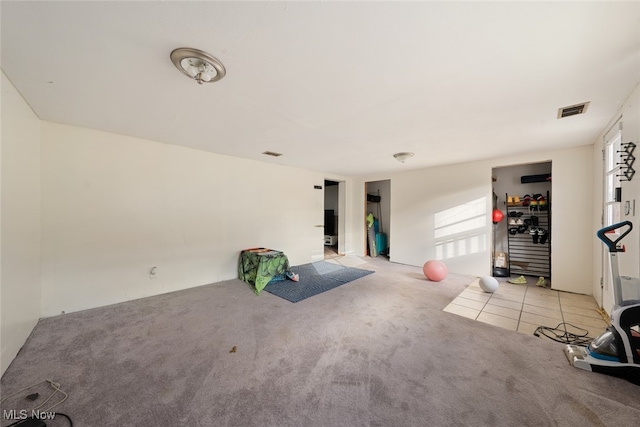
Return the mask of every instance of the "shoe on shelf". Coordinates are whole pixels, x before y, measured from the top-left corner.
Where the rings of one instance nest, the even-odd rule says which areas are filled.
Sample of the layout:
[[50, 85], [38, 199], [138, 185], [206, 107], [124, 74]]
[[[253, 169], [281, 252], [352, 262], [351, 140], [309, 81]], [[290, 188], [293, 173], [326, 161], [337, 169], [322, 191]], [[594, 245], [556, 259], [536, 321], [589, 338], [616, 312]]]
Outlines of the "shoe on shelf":
[[547, 240], [547, 235], [548, 235], [545, 229], [539, 228], [538, 227], [537, 234], [539, 237], [539, 243], [541, 244], [545, 244]]
[[547, 206], [547, 204], [546, 200], [543, 196], [539, 196], [537, 200], [539, 210], [542, 211], [546, 210]]
[[508, 282], [514, 284], [526, 284], [527, 282], [526, 278], [522, 275], [517, 278], [513, 279], [509, 279]]
[[536, 286], [542, 287], [546, 287], [546, 282], [545, 278], [541, 276], [538, 280], [536, 284]]

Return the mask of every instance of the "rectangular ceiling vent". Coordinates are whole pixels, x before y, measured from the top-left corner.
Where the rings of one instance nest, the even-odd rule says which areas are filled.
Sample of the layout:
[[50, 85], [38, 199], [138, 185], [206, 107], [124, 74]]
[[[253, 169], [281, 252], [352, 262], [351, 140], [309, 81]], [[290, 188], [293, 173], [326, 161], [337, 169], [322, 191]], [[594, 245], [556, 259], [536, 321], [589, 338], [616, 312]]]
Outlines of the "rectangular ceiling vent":
[[282, 153], [279, 153], [270, 151], [266, 151], [262, 153], [262, 154], [274, 157], [277, 157], [282, 156]]
[[586, 112], [590, 102], [587, 102], [574, 105], [561, 108], [558, 109], [558, 119], [571, 116], [582, 114]]

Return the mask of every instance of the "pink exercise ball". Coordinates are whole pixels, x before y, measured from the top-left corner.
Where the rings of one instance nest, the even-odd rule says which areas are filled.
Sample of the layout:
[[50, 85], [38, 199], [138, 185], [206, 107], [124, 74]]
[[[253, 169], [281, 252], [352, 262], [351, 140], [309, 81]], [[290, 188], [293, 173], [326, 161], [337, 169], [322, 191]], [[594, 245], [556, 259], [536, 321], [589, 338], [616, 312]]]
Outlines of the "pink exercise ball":
[[446, 278], [448, 271], [447, 267], [442, 261], [436, 260], [428, 260], [423, 266], [423, 272], [427, 279], [431, 281], [439, 282]]

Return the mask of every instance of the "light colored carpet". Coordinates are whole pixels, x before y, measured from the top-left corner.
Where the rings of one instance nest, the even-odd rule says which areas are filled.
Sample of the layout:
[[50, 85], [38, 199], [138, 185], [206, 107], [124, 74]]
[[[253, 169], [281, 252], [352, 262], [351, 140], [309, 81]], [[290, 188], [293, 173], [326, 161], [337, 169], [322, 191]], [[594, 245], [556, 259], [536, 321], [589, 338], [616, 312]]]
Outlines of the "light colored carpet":
[[[491, 326], [442, 311], [474, 278], [450, 273], [445, 282], [427, 282], [421, 268], [390, 263], [382, 259], [362, 258], [360, 268], [374, 269], [375, 273], [295, 304], [265, 292], [258, 297], [240, 280], [230, 280], [183, 291], [41, 320], [1, 381], [3, 396], [48, 377], [59, 381], [70, 397], [56, 409], [71, 416], [76, 426], [390, 426], [636, 426], [640, 417], [639, 387], [623, 380], [578, 370], [569, 365], [559, 343]], [[68, 425], [64, 419], [57, 419], [49, 426]], [[28, 403], [23, 399], [2, 406]]]

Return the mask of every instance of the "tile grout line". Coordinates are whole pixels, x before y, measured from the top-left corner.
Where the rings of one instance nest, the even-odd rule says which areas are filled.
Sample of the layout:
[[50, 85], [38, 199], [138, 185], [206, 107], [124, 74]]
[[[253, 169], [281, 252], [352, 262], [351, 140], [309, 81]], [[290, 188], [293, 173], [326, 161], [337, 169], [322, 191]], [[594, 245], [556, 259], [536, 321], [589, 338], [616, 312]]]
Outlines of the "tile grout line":
[[480, 314], [482, 314], [488, 303], [491, 299], [493, 297], [493, 293], [491, 292], [488, 299], [487, 300], [484, 304], [482, 308], [479, 312], [475, 319], [476, 320], [478, 320], [478, 316], [479, 318]]
[[522, 301], [521, 306], [520, 313], [516, 330], [518, 332], [520, 326], [522, 315], [524, 308], [524, 301], [525, 301], [528, 290], [526, 287], [525, 290]]
[[[476, 311], [477, 309], [470, 307], [465, 306], [458, 304], [454, 303], [455, 299], [459, 298], [468, 299], [472, 301], [481, 302], [481, 301], [474, 300], [470, 298], [465, 298], [464, 296], [460, 296], [469, 288], [470, 284], [461, 292], [455, 297], [453, 301], [451, 301], [448, 305], [453, 305], [462, 307]], [[471, 320], [477, 321], [478, 319], [477, 318], [484, 308], [488, 302], [492, 295], [491, 295], [484, 304], [482, 309], [478, 310], [478, 314]], [[465, 317], [467, 316], [462, 316]]]
[[[493, 298], [494, 294], [492, 292], [488, 300], [487, 300], [482, 309], [477, 315], [475, 320], [479, 320], [477, 319], [484, 311], [484, 310], [489, 303], [489, 301]], [[515, 332], [518, 332], [518, 330], [520, 322], [520, 316], [521, 318], [524, 302], [524, 295], [521, 304], [520, 313], [518, 318], [517, 321]], [[487, 313], [489, 314], [507, 319], [511, 319], [511, 318], [499, 314]], [[525, 290], [525, 296], [526, 294], [526, 288]]]

